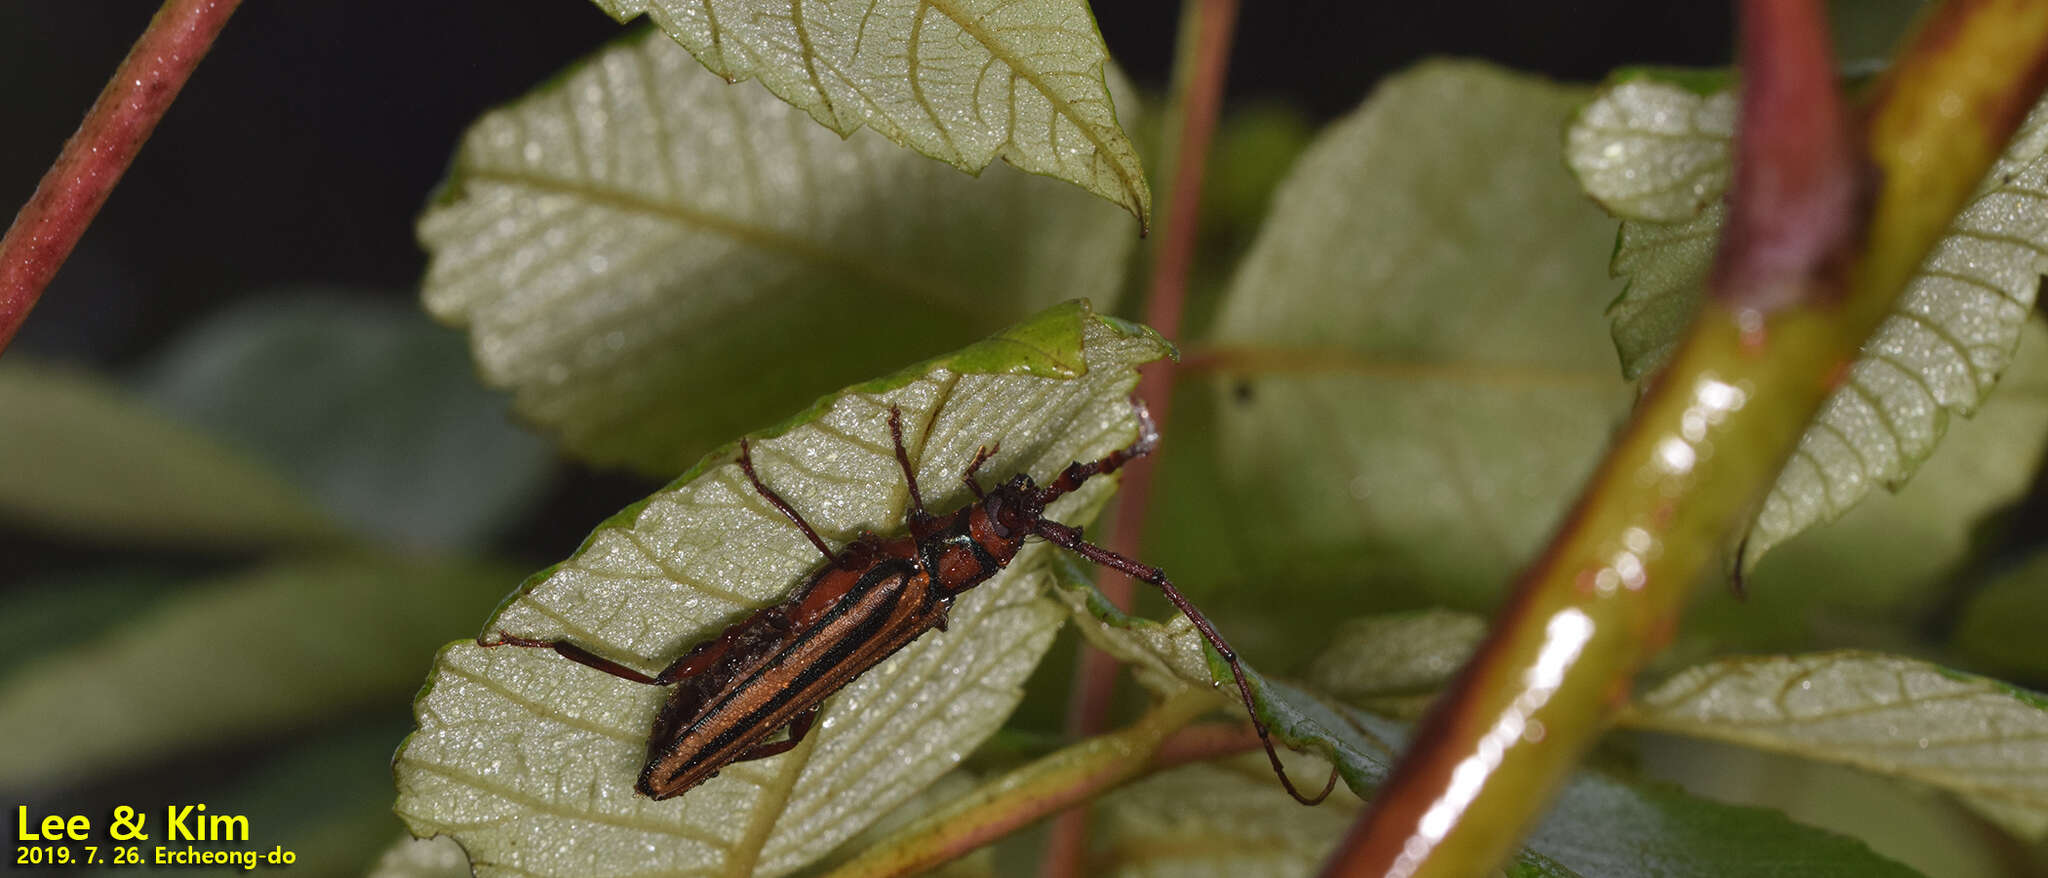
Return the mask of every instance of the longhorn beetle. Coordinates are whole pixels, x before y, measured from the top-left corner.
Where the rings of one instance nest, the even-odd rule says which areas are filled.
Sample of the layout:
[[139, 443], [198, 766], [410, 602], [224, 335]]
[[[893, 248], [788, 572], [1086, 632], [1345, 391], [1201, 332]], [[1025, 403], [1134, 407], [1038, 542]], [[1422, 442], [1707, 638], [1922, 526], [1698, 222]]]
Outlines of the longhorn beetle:
[[[1024, 473], [987, 492], [974, 479], [995, 449], [983, 446], [960, 476], [976, 501], [946, 516], [927, 512], [903, 440], [900, 411], [892, 406], [887, 423], [909, 492], [908, 535], [888, 540], [866, 531], [836, 554], [799, 513], [758, 478], [745, 439], [737, 461], [755, 491], [797, 526], [826, 560], [786, 601], [757, 610], [650, 676], [567, 641], [532, 639], [499, 631], [496, 641], [479, 638], [479, 645], [549, 648], [566, 658], [632, 682], [675, 688], [655, 719], [637, 791], [657, 801], [679, 795], [713, 776], [726, 765], [780, 754], [794, 747], [810, 730], [823, 700], [928, 630], [945, 628], [954, 597], [1003, 570], [1033, 535], [1074, 552], [1088, 560], [1157, 586], [1228, 664], [1266, 752], [1287, 791], [1306, 805], [1321, 801], [1334, 787], [1336, 771], [1315, 798], [1304, 797], [1287, 778], [1264, 723], [1257, 717], [1249, 684], [1236, 656], [1208, 619], [1189, 603], [1161, 571], [1085, 541], [1081, 530], [1043, 517], [1046, 506], [1096, 475], [1110, 473], [1155, 449], [1159, 434], [1142, 402], [1132, 400], [1141, 431], [1133, 444], [1094, 462], [1074, 462], [1043, 489]], [[771, 732], [787, 726], [785, 739], [763, 743]]]

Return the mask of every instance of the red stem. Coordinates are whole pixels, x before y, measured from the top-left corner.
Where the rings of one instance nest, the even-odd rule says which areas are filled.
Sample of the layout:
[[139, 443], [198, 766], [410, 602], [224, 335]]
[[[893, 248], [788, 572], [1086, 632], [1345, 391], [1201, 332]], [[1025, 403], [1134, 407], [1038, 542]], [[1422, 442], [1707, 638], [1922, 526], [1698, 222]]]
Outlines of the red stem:
[[[1209, 148], [1220, 112], [1238, 4], [1236, 0], [1188, 0], [1200, 4], [1195, 13], [1191, 69], [1182, 98], [1181, 124], [1176, 147], [1174, 173], [1152, 269], [1145, 322], [1171, 340], [1179, 335], [1199, 224], [1200, 195]], [[1107, 727], [1118, 671], [1114, 658], [1083, 645], [1068, 714], [1068, 733], [1078, 738], [1092, 736]], [[1148, 456], [1124, 467], [1110, 548], [1129, 557], [1139, 556], [1155, 461]], [[1087, 848], [1087, 809], [1078, 807], [1060, 816], [1053, 824], [1041, 875], [1049, 878], [1079, 874]], [[1159, 425], [1165, 426], [1170, 414], [1174, 364], [1158, 363], [1142, 375], [1137, 391]], [[1133, 605], [1135, 584], [1129, 577], [1106, 569], [1097, 584], [1110, 603], [1127, 610]]]
[[1709, 289], [1711, 295], [1763, 313], [1793, 304], [1812, 287], [1807, 281], [1821, 261], [1844, 251], [1843, 241], [1863, 219], [1856, 207], [1862, 171], [1835, 76], [1825, 11], [1818, 3], [1775, 0], [1743, 0], [1739, 3], [1743, 72], [1742, 109], [1727, 222]]
[[[1202, 0], [1195, 52], [1195, 73], [1186, 92], [1175, 170], [1161, 242], [1155, 254], [1145, 322], [1170, 339], [1179, 337], [1199, 224], [1200, 194], [1210, 145], [1219, 115], [1237, 11], [1237, 0]], [[1141, 546], [1154, 468], [1153, 458], [1144, 458], [1127, 467], [1121, 481], [1121, 493], [1112, 548], [1130, 557]], [[1170, 414], [1175, 364], [1166, 361], [1142, 374], [1137, 392], [1163, 431]], [[1122, 607], [1129, 608], [1134, 584], [1129, 577], [1112, 573], [1100, 583], [1105, 595]]]
[[1177, 731], [1162, 741], [1152, 757], [1151, 771], [1158, 772], [1185, 765], [1259, 751], [1263, 746], [1255, 728], [1248, 723], [1230, 722], [1212, 722], [1189, 726]]
[[[1715, 301], [1702, 310], [1667, 369], [1654, 382], [1550, 544], [1519, 579], [1480, 649], [1419, 725], [1405, 754], [1320, 874], [1329, 878], [1453, 878], [1496, 871], [1628, 694], [1630, 680], [1670, 637], [1687, 591], [1727, 532], [1745, 522], [1826, 391], [1817, 377], [1862, 334], [1839, 309], [1810, 307], [1767, 325], [1763, 312], [1811, 303], [1813, 293], [1847, 290], [1821, 270], [1860, 258], [1846, 233], [1864, 225], [1854, 214], [1860, 134], [1853, 142], [1834, 80], [1823, 0], [1740, 0], [1743, 92], [1728, 223], [1712, 286]], [[1699, 415], [1691, 400], [1710, 375], [1752, 400], [1742, 420]], [[1713, 467], [1647, 465], [1665, 444], [1716, 449]], [[1625, 534], [1645, 534], [1658, 548], [1639, 558]], [[1792, 335], [1767, 350], [1760, 342], [1765, 325]], [[1708, 419], [1719, 433], [1699, 433], [1692, 424]], [[1624, 558], [1635, 566], [1625, 574], [1608, 558]]]
[[0, 351], [4, 351], [39, 298], [241, 0], [166, 0], [112, 77], [0, 242]]

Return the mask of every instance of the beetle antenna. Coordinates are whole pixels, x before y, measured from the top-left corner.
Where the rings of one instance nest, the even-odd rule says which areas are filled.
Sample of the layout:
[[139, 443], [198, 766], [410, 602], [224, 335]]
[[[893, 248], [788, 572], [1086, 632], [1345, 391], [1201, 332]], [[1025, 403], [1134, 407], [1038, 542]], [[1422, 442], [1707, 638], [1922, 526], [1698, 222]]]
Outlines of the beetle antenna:
[[976, 481], [976, 475], [981, 466], [985, 464], [999, 449], [1000, 442], [989, 445], [981, 446], [972, 460], [963, 472], [961, 478], [965, 485], [978, 501], [986, 498], [986, 494]]
[[932, 516], [926, 511], [916, 479], [916, 475], [908, 456], [903, 437], [900, 408], [891, 405], [888, 424], [894, 448], [894, 455], [904, 475], [910, 499], [908, 514], [913, 532], [917, 531], [931, 520]]
[[1079, 529], [1040, 518], [1033, 531], [1055, 544], [1081, 555], [1084, 559], [1154, 585], [1181, 611], [1230, 667], [1251, 722], [1276, 774], [1289, 794], [1297, 801], [1305, 805], [1320, 804], [1334, 788], [1338, 775], [1335, 766], [1323, 789], [1312, 797], [1303, 795], [1290, 779], [1278, 756], [1267, 726], [1258, 716], [1249, 682], [1235, 653], [1209, 620], [1182, 595], [1161, 570], [1125, 557], [1106, 548], [1087, 542]]

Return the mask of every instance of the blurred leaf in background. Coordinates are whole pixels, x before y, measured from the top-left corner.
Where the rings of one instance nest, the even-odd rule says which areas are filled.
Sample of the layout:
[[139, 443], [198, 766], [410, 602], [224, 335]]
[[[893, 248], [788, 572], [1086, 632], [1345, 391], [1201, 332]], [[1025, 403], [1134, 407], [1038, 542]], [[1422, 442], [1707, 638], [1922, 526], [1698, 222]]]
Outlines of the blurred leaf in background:
[[185, 543], [200, 546], [260, 546], [336, 539], [340, 531], [330, 514], [278, 472], [227, 447], [219, 440], [180, 426], [108, 380], [59, 367], [41, 365], [14, 357], [0, 367], [0, 403], [10, 415], [0, 422], [0, 490], [0, 513], [18, 527], [107, 545]]
[[788, 415], [824, 393], [966, 344], [1060, 301], [1082, 297], [1110, 310], [1135, 235], [1128, 215], [1072, 187], [1001, 166], [971, 178], [864, 131], [842, 139], [755, 84], [728, 85], [659, 32], [621, 38], [553, 83], [479, 120], [469, 131], [439, 196], [420, 221], [420, 239], [433, 255], [422, 295], [437, 318], [467, 329], [485, 380], [514, 391], [521, 415], [585, 460], [670, 478], [714, 445]]
[[1557, 158], [1557, 130], [1584, 92], [1474, 62], [1431, 63], [1384, 83], [1362, 107], [1322, 132], [1281, 183], [1266, 224], [1236, 273], [1211, 337], [1187, 344], [1187, 377], [1161, 457], [1161, 485], [1147, 556], [1167, 569], [1200, 571], [1190, 588], [1220, 615], [1266, 620], [1278, 630], [1252, 629], [1244, 648], [1297, 663], [1321, 640], [1321, 620], [1392, 607], [1484, 607], [1551, 527], [1629, 401], [1594, 316], [1616, 286], [1586, 254], [1605, 252], [1612, 225], [1581, 199]]
[[286, 290], [214, 316], [194, 327], [142, 367], [139, 392], [157, 410], [232, 445], [279, 471], [355, 532], [384, 545], [413, 549], [457, 549], [481, 546], [536, 501], [552, 471], [553, 453], [545, 442], [510, 422], [501, 396], [477, 386], [460, 335], [420, 321], [418, 313], [345, 290]]
[[405, 729], [404, 707], [435, 647], [468, 632], [520, 577], [519, 567], [447, 553], [478, 550], [531, 508], [555, 468], [547, 446], [509, 422], [502, 399], [477, 386], [460, 335], [434, 327], [403, 307], [329, 289], [282, 292], [205, 320], [142, 367], [136, 391], [114, 381], [10, 358], [0, 366], [0, 432], [10, 453], [0, 456], [0, 506], [24, 530], [94, 547], [67, 565], [8, 584], [0, 681], [0, 786], [15, 799], [103, 810], [105, 788], [135, 807], [207, 801], [216, 812], [240, 810], [298, 850], [308, 874], [354, 875], [399, 827], [389, 810], [388, 757]]

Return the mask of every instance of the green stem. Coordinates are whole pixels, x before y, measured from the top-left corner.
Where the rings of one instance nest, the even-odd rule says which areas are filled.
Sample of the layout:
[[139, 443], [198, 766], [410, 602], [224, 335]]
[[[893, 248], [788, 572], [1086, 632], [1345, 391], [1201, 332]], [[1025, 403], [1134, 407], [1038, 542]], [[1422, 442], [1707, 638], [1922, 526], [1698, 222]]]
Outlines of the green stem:
[[0, 351], [4, 351], [156, 125], [241, 0], [166, 0], [102, 91], [76, 133], [68, 141], [0, 243]]
[[1083, 802], [1148, 773], [1194, 761], [1256, 749], [1257, 735], [1247, 727], [1233, 725], [1224, 730], [1198, 726], [1185, 737], [1173, 733], [1223, 702], [1211, 691], [1190, 688], [1160, 703], [1138, 721], [1122, 731], [1085, 740], [1007, 774], [921, 818], [829, 874], [828, 878], [879, 878], [917, 874], [961, 856], [1051, 814]]
[[1384, 876], [1468, 876], [1491, 870], [1506, 856], [1583, 753], [1626, 700], [1635, 672], [1668, 640], [1692, 584], [1748, 521], [1815, 412], [1982, 175], [2039, 91], [2048, 67], [2048, 4], [2032, 0], [1972, 0], [1944, 5], [1922, 28], [1867, 105], [1861, 145], [1879, 181], [1866, 219], [1835, 253], [1822, 253], [1799, 277], [1769, 277], [1766, 282], [1804, 286], [1760, 298], [1791, 305], [1765, 316], [1744, 291], [1717, 290], [1582, 495], [1569, 521], [1523, 579], [1489, 639], [1415, 737], [1416, 743], [1342, 846], [1325, 874]]

